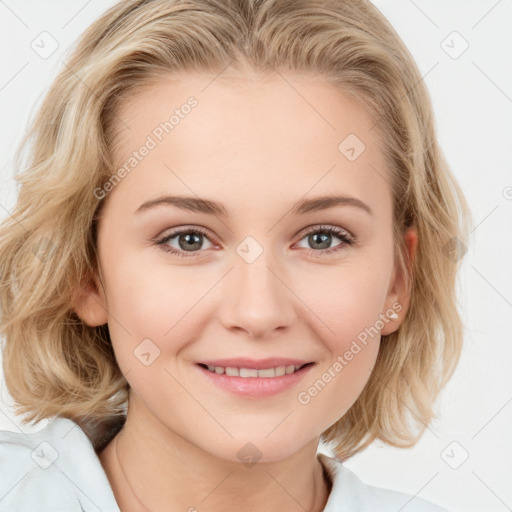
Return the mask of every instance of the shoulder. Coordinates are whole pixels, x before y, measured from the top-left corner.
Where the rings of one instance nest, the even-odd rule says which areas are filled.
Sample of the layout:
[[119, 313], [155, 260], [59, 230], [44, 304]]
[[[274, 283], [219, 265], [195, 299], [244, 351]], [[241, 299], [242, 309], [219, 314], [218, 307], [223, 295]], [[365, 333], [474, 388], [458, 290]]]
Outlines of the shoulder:
[[119, 512], [107, 478], [90, 440], [76, 423], [66, 418], [56, 417], [44, 428], [38, 432], [27, 434], [22, 432], [0, 431], [0, 509], [21, 512], [32, 512], [36, 510], [43, 512], [85, 512], [101, 510], [108, 512]]
[[343, 465], [339, 459], [319, 453], [318, 457], [330, 475], [333, 486], [327, 503], [324, 512], [354, 512], [358, 511], [371, 512], [395, 512], [403, 509], [409, 512], [448, 512], [446, 509], [418, 497], [401, 492], [365, 484], [357, 475]]

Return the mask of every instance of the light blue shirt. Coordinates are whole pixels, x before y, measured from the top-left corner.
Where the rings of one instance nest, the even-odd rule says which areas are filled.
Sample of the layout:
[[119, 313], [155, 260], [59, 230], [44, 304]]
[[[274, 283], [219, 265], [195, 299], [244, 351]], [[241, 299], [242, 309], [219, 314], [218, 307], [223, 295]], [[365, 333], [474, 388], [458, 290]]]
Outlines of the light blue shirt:
[[[120, 512], [105, 472], [89, 438], [76, 423], [66, 418], [56, 417], [39, 432], [28, 434], [0, 430], [0, 512]], [[447, 512], [446, 510], [422, 499], [403, 493], [364, 484], [355, 474], [341, 464], [339, 460], [318, 451], [317, 455], [330, 476], [333, 485], [324, 512], [395, 512], [403, 508], [409, 512]]]

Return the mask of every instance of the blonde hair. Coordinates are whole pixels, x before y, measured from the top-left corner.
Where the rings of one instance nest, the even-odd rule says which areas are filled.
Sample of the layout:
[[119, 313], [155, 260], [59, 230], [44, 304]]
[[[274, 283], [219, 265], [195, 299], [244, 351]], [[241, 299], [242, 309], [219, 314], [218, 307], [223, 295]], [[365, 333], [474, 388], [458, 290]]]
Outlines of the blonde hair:
[[[375, 120], [388, 166], [393, 197], [395, 255], [408, 280], [410, 307], [398, 330], [383, 337], [375, 368], [360, 396], [346, 414], [321, 434], [325, 442], [334, 442], [337, 455], [346, 459], [377, 439], [395, 446], [413, 446], [434, 416], [433, 402], [454, 371], [462, 349], [463, 330], [456, 302], [456, 277], [469, 232], [470, 212], [437, 142], [430, 98], [414, 60], [387, 19], [367, 0], [126, 0], [115, 5], [84, 32], [66, 65], [53, 83], [22, 144], [29, 156], [15, 176], [20, 187], [15, 211], [0, 225], [0, 303], [2, 311], [0, 333], [5, 337], [3, 361], [6, 384], [14, 400], [16, 413], [27, 415], [23, 422], [36, 421], [56, 415], [70, 418], [84, 428], [97, 448], [107, 443], [109, 436], [91, 427], [111, 425], [112, 418], [123, 418], [130, 387], [116, 363], [107, 326], [88, 327], [71, 307], [79, 290], [99, 271], [96, 249], [96, 227], [102, 203], [92, 191], [103, 186], [113, 175], [112, 147], [115, 139], [114, 127], [120, 102], [156, 78], [185, 71], [220, 72], [230, 64], [242, 74], [248, 69], [267, 74], [284, 69], [318, 74], [365, 103]], [[404, 242], [404, 230], [414, 225], [419, 239], [415, 259], [410, 262]]]

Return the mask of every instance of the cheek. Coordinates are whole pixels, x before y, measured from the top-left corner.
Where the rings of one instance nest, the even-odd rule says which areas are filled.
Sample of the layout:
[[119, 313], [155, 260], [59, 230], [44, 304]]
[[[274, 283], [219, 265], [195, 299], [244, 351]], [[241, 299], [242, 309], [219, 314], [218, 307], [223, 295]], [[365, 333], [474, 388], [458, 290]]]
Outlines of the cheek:
[[373, 370], [380, 346], [380, 331], [383, 327], [379, 316], [384, 310], [384, 304], [388, 283], [387, 264], [382, 260], [379, 264], [362, 266], [351, 266], [335, 268], [330, 276], [317, 274], [316, 286], [304, 286], [301, 291], [304, 302], [308, 305], [310, 322], [316, 325], [327, 353], [314, 377], [303, 385], [297, 398], [299, 403], [316, 414], [325, 416], [325, 429], [344, 414], [356, 400], [366, 384]]
[[198, 302], [211, 286], [211, 279], [203, 279], [193, 267], [169, 267], [149, 261], [124, 256], [106, 269], [105, 274], [109, 276], [106, 285], [108, 290], [109, 328], [113, 344], [119, 364], [129, 368], [133, 363], [133, 354], [144, 340], [148, 339], [157, 346], [161, 353], [176, 353], [191, 335], [201, 326], [199, 313], [201, 306]]
[[297, 293], [308, 307], [310, 317], [317, 317], [315, 322], [325, 334], [324, 342], [333, 354], [343, 353], [350, 345], [350, 341], [376, 324], [380, 314], [384, 311], [385, 300], [387, 293], [388, 277], [382, 265], [346, 265], [338, 268], [334, 267], [328, 272], [318, 272], [313, 287], [311, 282], [303, 282], [301, 289], [297, 289]]
[[323, 365], [309, 382], [305, 382], [297, 394], [297, 401], [305, 417], [321, 419], [321, 425], [316, 425], [323, 431], [344, 416], [360, 395], [371, 376], [379, 350], [379, 340], [375, 339], [365, 344], [356, 340], [348, 344], [346, 351], [337, 355]]
[[342, 285], [334, 292], [322, 295], [318, 290], [309, 292], [308, 301], [316, 318], [315, 322], [321, 335], [321, 340], [327, 354], [321, 361], [318, 369], [312, 377], [304, 382], [297, 396], [298, 403], [313, 418], [323, 418], [322, 430], [326, 429], [344, 415], [357, 399], [371, 376], [380, 348], [380, 329], [379, 316], [382, 311], [384, 294], [382, 284], [375, 286], [375, 281], [369, 278], [374, 276], [367, 274], [368, 279], [363, 279], [352, 271], [349, 276], [343, 276]]

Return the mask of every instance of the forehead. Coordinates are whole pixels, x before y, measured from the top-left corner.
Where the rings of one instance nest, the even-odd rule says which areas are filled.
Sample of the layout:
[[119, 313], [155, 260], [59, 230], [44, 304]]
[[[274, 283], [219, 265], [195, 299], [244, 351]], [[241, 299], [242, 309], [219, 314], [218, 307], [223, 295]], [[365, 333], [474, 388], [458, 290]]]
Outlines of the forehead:
[[[237, 76], [192, 73], [163, 77], [126, 98], [117, 113], [119, 135], [114, 145], [114, 158], [118, 168], [132, 159], [132, 169], [112, 195], [119, 194], [122, 188], [126, 194], [137, 196], [154, 194], [156, 185], [174, 192], [211, 196], [224, 197], [227, 189], [263, 194], [271, 202], [274, 190], [277, 195], [284, 192], [297, 199], [313, 188], [318, 194], [330, 192], [336, 186], [340, 191], [368, 197], [382, 195], [388, 187], [385, 164], [371, 112], [365, 106], [364, 102], [349, 95], [319, 76], [295, 73]], [[150, 147], [143, 158], [132, 156], [144, 146]]]

